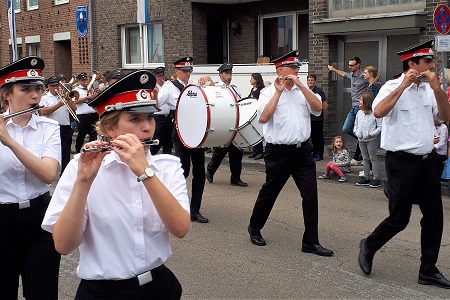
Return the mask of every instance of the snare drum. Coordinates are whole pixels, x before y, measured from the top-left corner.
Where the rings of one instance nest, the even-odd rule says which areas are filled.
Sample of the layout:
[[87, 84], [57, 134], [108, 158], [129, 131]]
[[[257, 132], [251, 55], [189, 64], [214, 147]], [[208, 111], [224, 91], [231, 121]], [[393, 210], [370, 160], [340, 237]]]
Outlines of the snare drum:
[[234, 140], [239, 122], [239, 111], [236, 98], [233, 92], [228, 87], [204, 86], [188, 85], [182, 92], [179, 97], [176, 108], [175, 117], [175, 123], [177, 132], [183, 145], [188, 148], [209, 147], [226, 147]]
[[237, 129], [237, 134], [233, 142], [234, 145], [239, 148], [244, 149], [255, 145], [262, 141], [263, 135], [262, 136], [263, 126], [259, 122], [257, 117], [258, 101], [256, 98], [249, 97], [245, 98], [238, 102], [240, 118], [239, 122], [239, 126]]

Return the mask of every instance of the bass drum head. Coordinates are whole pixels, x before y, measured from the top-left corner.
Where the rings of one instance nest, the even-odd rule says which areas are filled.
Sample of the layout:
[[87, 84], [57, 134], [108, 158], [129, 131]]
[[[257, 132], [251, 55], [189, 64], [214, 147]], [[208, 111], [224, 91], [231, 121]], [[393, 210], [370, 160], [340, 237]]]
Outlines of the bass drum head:
[[257, 111], [258, 107], [258, 101], [256, 98], [250, 97], [246, 97], [248, 98], [244, 98], [238, 102], [239, 110], [239, 124], [238, 129], [242, 128], [244, 126], [252, 121], [256, 116]]
[[206, 135], [206, 128], [209, 128], [209, 124], [207, 102], [199, 86], [187, 86], [181, 93], [177, 104], [175, 116], [176, 129], [182, 143], [188, 148], [197, 148], [202, 142]]

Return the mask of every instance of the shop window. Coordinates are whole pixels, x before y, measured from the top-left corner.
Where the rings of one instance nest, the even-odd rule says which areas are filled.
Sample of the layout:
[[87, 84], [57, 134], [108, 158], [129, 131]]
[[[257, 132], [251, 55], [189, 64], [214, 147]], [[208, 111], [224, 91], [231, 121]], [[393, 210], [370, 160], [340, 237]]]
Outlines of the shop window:
[[292, 14], [280, 15], [262, 16], [260, 19], [260, 51], [259, 55], [269, 57], [273, 59], [277, 58], [293, 50], [300, 50], [300, 59], [307, 61], [309, 56], [308, 52], [309, 46], [309, 30], [308, 13], [294, 13]]

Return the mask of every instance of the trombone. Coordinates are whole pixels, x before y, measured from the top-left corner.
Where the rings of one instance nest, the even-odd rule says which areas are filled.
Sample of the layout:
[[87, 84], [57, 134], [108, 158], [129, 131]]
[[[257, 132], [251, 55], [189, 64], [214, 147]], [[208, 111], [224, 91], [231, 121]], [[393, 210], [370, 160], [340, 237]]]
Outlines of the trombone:
[[79, 92], [77, 91], [72, 91], [68, 89], [65, 85], [65, 84], [60, 81], [59, 80], [59, 84], [63, 89], [66, 93], [63, 98], [58, 90], [57, 93], [60, 98], [62, 102], [66, 107], [69, 112], [75, 121], [79, 123], [80, 122], [76, 114], [72, 109], [68, 103], [68, 101], [70, 101], [74, 102], [79, 99]]

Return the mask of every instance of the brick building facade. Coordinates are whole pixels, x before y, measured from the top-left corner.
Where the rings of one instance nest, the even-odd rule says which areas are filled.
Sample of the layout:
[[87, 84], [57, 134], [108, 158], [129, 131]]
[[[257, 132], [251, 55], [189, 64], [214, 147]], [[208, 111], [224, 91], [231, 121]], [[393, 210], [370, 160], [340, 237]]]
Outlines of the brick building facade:
[[[90, 63], [90, 40], [89, 30], [87, 36], [82, 38], [77, 34], [75, 18], [76, 6], [87, 5], [89, 1], [63, 1], [59, 0], [43, 1], [38, 1], [38, 6], [31, 9], [30, 10], [28, 0], [16, 1], [19, 5], [16, 9], [15, 19], [16, 23], [16, 35], [18, 43], [19, 56], [23, 57], [31, 55], [37, 55], [43, 57], [46, 65], [43, 74], [46, 78], [55, 74], [64, 74], [70, 79], [71, 74], [77, 74], [83, 71], [89, 72], [91, 68]], [[0, 17], [2, 21], [2, 26], [0, 32], [1, 36], [0, 53], [0, 61], [3, 66], [11, 62], [12, 52], [10, 44], [10, 39], [6, 1], [3, 1], [0, 6]]]

